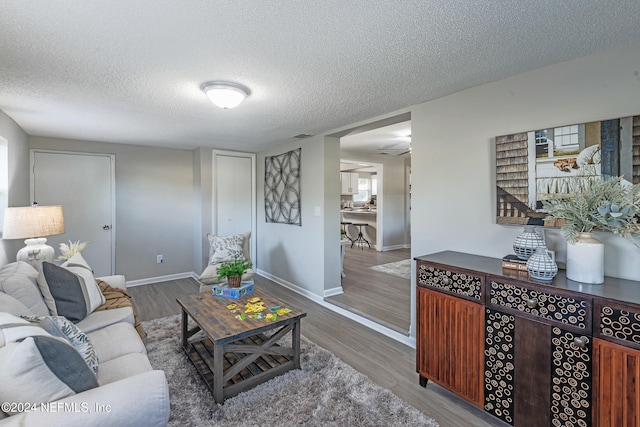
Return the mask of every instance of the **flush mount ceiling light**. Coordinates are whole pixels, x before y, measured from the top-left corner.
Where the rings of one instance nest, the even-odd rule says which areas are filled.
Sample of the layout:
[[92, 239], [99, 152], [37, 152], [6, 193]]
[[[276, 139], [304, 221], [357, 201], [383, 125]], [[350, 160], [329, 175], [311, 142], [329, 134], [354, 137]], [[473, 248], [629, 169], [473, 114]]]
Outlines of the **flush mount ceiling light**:
[[246, 97], [250, 94], [249, 90], [245, 87], [237, 83], [221, 81], [213, 81], [209, 82], [203, 83], [200, 88], [206, 94], [213, 104], [224, 109], [228, 109], [233, 108], [241, 104]]

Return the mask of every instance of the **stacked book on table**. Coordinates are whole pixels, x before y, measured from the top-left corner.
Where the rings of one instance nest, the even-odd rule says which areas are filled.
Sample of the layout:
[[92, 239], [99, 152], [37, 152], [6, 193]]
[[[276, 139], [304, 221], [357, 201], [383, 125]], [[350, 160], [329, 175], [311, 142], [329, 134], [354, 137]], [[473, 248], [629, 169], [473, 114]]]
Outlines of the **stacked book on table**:
[[508, 254], [502, 258], [502, 269], [504, 274], [514, 278], [522, 279], [526, 280], [529, 279], [529, 274], [526, 265], [527, 261], [520, 258], [514, 254]]

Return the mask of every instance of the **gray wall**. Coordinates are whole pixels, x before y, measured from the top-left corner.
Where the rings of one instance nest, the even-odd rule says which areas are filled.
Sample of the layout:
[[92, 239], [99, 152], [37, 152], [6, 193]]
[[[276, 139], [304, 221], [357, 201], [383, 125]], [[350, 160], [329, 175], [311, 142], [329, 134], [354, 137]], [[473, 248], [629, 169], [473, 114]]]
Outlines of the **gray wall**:
[[[499, 257], [510, 252], [513, 240], [522, 228], [495, 224], [495, 171], [494, 136], [515, 132], [639, 114], [640, 84], [640, 44], [558, 64], [471, 89], [406, 109], [412, 116], [412, 256], [448, 249]], [[131, 280], [193, 271], [206, 257], [202, 239], [210, 222], [210, 166], [210, 149], [191, 151], [33, 137], [29, 139], [12, 120], [0, 112], [0, 134], [9, 141], [10, 206], [28, 205], [28, 148], [116, 153], [117, 204], [116, 269]], [[286, 144], [259, 154], [257, 158], [258, 200], [258, 269], [316, 295], [340, 285], [338, 249], [339, 233], [339, 151], [336, 139], [319, 136]], [[266, 224], [264, 220], [264, 157], [275, 155], [302, 146], [302, 227], [279, 224]], [[640, 280], [640, 250], [625, 240], [605, 232], [596, 236], [606, 243], [605, 271], [607, 275]], [[566, 257], [566, 244], [557, 230], [548, 232], [549, 243], [561, 262]], [[2, 241], [0, 260], [16, 256]], [[155, 253], [164, 253], [165, 265], [155, 264]], [[321, 209], [321, 217], [314, 215], [315, 206]]]
[[[0, 111], [0, 136], [4, 138], [8, 141], [8, 180], [9, 184], [8, 201], [8, 206], [12, 207], [29, 205], [29, 179], [28, 168], [29, 162], [28, 137], [24, 131], [8, 116], [4, 112]], [[25, 244], [20, 240], [0, 240], [0, 265], [15, 261], [16, 252]], [[4, 225], [0, 224], [0, 231]]]
[[[258, 199], [257, 204], [257, 232], [258, 236], [257, 269], [287, 285], [292, 285], [306, 293], [322, 296], [325, 290], [340, 287], [339, 250], [339, 153], [338, 140], [333, 138], [315, 137], [283, 145], [278, 148], [258, 153], [257, 158]], [[264, 191], [264, 171], [265, 157], [281, 154], [302, 146], [301, 161], [301, 194], [302, 226], [291, 225], [265, 222]], [[314, 215], [317, 207], [320, 211], [320, 216]], [[335, 248], [326, 251], [325, 248]]]
[[[512, 243], [523, 227], [496, 225], [495, 142], [495, 136], [531, 130], [640, 114], [640, 43], [626, 48], [605, 52], [539, 69], [497, 82], [466, 90], [441, 99], [412, 107], [412, 255], [416, 256], [448, 249], [497, 257], [512, 252]], [[597, 233], [596, 237], [605, 242], [605, 275], [640, 280], [640, 250], [629, 242], [610, 233]], [[566, 243], [557, 229], [547, 232], [549, 244], [561, 262], [566, 260]]]
[[[29, 148], [116, 154], [116, 273], [125, 275], [128, 281], [193, 272], [194, 202], [194, 151], [173, 149], [37, 137], [29, 137]], [[164, 255], [164, 264], [156, 264], [156, 254]]]
[[208, 262], [209, 248], [208, 240], [206, 235], [212, 231], [212, 196], [213, 192], [212, 185], [212, 149], [202, 147], [194, 150], [194, 218], [193, 241], [193, 264], [192, 268], [194, 272], [198, 273], [202, 272]]

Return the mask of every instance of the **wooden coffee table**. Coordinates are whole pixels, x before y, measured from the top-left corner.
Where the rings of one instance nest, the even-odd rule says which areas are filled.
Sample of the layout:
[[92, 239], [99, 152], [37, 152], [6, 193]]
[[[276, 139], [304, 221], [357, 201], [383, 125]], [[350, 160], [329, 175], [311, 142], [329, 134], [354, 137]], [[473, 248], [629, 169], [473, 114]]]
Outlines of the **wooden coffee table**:
[[[238, 300], [220, 297], [205, 293], [183, 296], [176, 298], [182, 309], [182, 347], [201, 375], [217, 403], [222, 403], [227, 399], [290, 370], [300, 368], [300, 325], [305, 313], [257, 289], [253, 293]], [[278, 315], [275, 321], [269, 321], [247, 317], [244, 321], [235, 317], [240, 313], [232, 313], [226, 306], [235, 302], [239, 309], [243, 309], [248, 300], [259, 296], [267, 308], [278, 306], [289, 308], [291, 312], [285, 315]], [[284, 347], [275, 343], [291, 332], [291, 347]], [[203, 340], [189, 342], [189, 338], [201, 330], [207, 335]], [[189, 317], [198, 325], [189, 330], [187, 324]], [[268, 338], [264, 333], [268, 331], [274, 331]]]

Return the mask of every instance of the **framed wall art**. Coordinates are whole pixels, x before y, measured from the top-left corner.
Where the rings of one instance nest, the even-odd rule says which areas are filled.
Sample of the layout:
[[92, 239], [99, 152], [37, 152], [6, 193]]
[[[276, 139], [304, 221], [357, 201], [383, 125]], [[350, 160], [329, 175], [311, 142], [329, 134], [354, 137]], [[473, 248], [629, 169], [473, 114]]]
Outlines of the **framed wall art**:
[[301, 157], [301, 147], [276, 156], [269, 156], [265, 158], [265, 214], [266, 222], [271, 223], [281, 223], [301, 226], [301, 199], [300, 195]]

